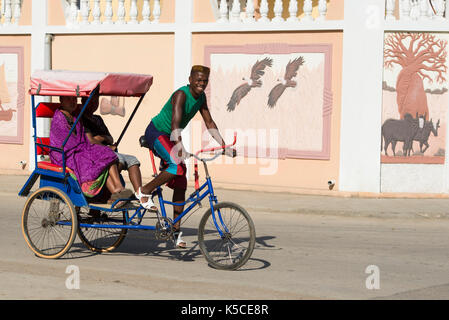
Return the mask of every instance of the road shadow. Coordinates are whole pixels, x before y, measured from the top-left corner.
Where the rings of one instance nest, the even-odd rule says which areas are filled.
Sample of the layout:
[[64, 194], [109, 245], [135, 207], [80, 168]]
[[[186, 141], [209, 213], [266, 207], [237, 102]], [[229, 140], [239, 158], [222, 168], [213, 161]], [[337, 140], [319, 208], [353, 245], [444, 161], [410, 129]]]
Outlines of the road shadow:
[[[113, 251], [106, 253], [98, 253], [90, 251], [80, 240], [78, 236], [74, 243], [70, 251], [60, 259], [81, 259], [100, 254], [117, 255], [151, 256], [163, 259], [187, 262], [192, 262], [198, 259], [205, 260], [197, 242], [197, 228], [190, 228], [182, 227], [183, 236], [188, 242], [188, 247], [185, 249], [176, 248], [173, 240], [159, 240], [155, 238], [155, 232], [146, 230], [128, 230], [126, 237], [121, 245]], [[251, 257], [245, 265], [241, 267], [238, 271], [247, 271], [264, 269], [270, 267], [271, 263], [265, 260], [256, 257], [258, 250], [280, 250], [267, 242], [275, 238], [274, 236], [262, 236], [256, 238], [255, 247]]]

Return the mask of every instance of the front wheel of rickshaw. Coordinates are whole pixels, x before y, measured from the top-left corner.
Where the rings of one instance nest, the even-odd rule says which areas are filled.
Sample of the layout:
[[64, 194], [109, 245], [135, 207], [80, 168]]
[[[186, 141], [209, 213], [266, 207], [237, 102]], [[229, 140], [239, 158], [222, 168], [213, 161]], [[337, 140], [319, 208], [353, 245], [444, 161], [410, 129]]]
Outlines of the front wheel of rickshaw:
[[[249, 214], [243, 208], [236, 204], [229, 202], [222, 202], [214, 206], [214, 216], [210, 209], [205, 213], [200, 222], [198, 230], [198, 240], [200, 249], [211, 266], [217, 269], [228, 270], [236, 270], [245, 264], [250, 257], [254, 249], [256, 236], [254, 224]], [[215, 222], [221, 230], [222, 234], [218, 231]]]
[[79, 220], [78, 234], [81, 240], [86, 247], [92, 251], [98, 253], [109, 252], [117, 248], [122, 243], [125, 238], [127, 233], [127, 229], [119, 227], [126, 224], [126, 215], [125, 211], [113, 212], [106, 212], [98, 210], [91, 210], [82, 208], [77, 210], [78, 212], [78, 222]]
[[70, 249], [76, 237], [78, 224], [75, 208], [66, 193], [54, 187], [44, 187], [39, 189], [29, 196], [25, 204], [22, 215], [22, 231], [27, 244], [34, 253], [41, 258], [54, 259], [61, 257]]

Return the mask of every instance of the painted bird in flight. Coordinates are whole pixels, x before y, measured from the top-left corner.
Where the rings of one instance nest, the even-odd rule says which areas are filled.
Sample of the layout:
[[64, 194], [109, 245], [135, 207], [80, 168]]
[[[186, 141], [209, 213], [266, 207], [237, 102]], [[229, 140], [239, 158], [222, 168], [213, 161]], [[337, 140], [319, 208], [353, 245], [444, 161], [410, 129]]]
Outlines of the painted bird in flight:
[[246, 82], [241, 85], [234, 90], [230, 99], [227, 105], [227, 111], [234, 111], [236, 107], [245, 96], [249, 93], [252, 88], [257, 87], [261, 87], [263, 82], [259, 79], [263, 76], [265, 72], [264, 70], [267, 66], [271, 67], [273, 59], [269, 58], [264, 59], [256, 62], [253, 66], [251, 70], [251, 75], [249, 79], [243, 78]]
[[269, 94], [268, 105], [271, 109], [275, 106], [278, 100], [285, 90], [286, 88], [291, 87], [296, 87], [297, 82], [291, 79], [297, 76], [297, 72], [300, 66], [304, 64], [304, 58], [301, 56], [293, 60], [290, 60], [286, 67], [284, 78], [280, 83], [273, 87]]

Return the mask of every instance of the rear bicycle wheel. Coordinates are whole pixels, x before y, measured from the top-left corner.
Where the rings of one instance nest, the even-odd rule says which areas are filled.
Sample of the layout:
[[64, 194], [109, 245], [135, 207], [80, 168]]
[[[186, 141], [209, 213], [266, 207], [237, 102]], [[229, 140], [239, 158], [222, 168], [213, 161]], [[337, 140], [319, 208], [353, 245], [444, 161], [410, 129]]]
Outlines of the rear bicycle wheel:
[[109, 252], [117, 248], [122, 243], [125, 238], [127, 233], [127, 229], [119, 227], [126, 224], [126, 216], [125, 211], [113, 212], [106, 212], [98, 210], [94, 210], [90, 211], [89, 209], [80, 208], [78, 211], [78, 219], [79, 223], [78, 232], [79, 237], [85, 246], [94, 252], [102, 253], [105, 252]]
[[245, 209], [236, 204], [229, 202], [222, 202], [214, 206], [216, 223], [222, 231], [222, 237], [215, 226], [211, 209], [205, 213], [200, 222], [198, 232], [198, 238], [199, 246], [206, 259], [211, 266], [218, 269], [227, 270], [236, 270], [245, 264], [252, 254], [255, 244], [255, 229], [253, 221]]
[[44, 187], [39, 189], [29, 196], [25, 204], [22, 215], [22, 232], [27, 243], [31, 250], [38, 256], [43, 258], [52, 259], [58, 258], [65, 254], [70, 248], [75, 240], [78, 226], [76, 211], [71, 201], [65, 193], [58, 189], [53, 187]]

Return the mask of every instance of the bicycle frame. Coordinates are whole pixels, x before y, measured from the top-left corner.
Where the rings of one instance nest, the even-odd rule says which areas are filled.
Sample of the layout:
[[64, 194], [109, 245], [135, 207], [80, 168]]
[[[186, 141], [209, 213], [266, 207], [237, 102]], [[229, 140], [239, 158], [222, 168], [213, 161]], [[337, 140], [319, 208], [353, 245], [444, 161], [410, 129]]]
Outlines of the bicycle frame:
[[[218, 225], [216, 217], [214, 206], [218, 201], [214, 193], [212, 182], [210, 177], [207, 177], [205, 182], [199, 189], [192, 193], [186, 201], [178, 203], [171, 202], [163, 199], [162, 188], [158, 187], [152, 196], [157, 196], [159, 201], [162, 217], [167, 218], [167, 212], [165, 206], [166, 205], [184, 206], [191, 203], [177, 218], [173, 220], [173, 224], [175, 224], [181, 220], [185, 216], [197, 205], [201, 206], [201, 202], [205, 197], [209, 196], [209, 202], [212, 213], [213, 220], [218, 232], [222, 236], [229, 231], [223, 221], [220, 213], [218, 212], [219, 221], [222, 228]], [[79, 227], [125, 229], [150, 230], [156, 230], [156, 227], [149, 225], [133, 224], [133, 219], [142, 219], [147, 211], [147, 210], [142, 207], [137, 208], [134, 214], [130, 216], [127, 209], [114, 209], [110, 210], [92, 205], [88, 208], [101, 210], [109, 212], [126, 211], [126, 224], [120, 225], [100, 224], [102, 225], [94, 224], [79, 223]], [[201, 193], [204, 189], [204, 193]]]

